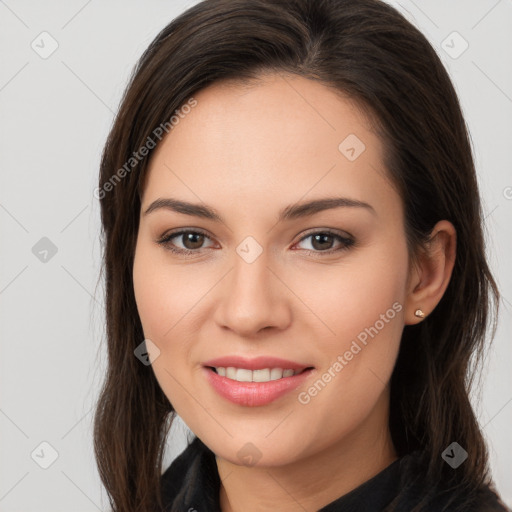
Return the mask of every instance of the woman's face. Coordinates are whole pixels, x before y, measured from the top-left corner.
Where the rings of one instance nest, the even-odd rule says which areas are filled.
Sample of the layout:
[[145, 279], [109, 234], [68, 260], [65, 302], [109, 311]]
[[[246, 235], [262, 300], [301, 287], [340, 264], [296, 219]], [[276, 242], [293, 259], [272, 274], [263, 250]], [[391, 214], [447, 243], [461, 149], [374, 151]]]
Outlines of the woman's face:
[[[384, 173], [382, 144], [359, 109], [322, 84], [299, 77], [267, 75], [261, 83], [251, 85], [215, 84], [196, 95], [197, 105], [175, 126], [154, 152], [144, 189], [133, 273], [136, 300], [146, 340], [151, 340], [154, 375], [176, 411], [195, 434], [220, 457], [237, 464], [284, 465], [363, 437], [370, 445], [387, 431], [388, 386], [399, 348], [408, 291], [409, 262], [405, 236], [402, 201]], [[253, 361], [259, 372], [227, 370], [229, 378], [211, 370], [206, 363], [229, 356], [251, 359], [264, 357], [284, 359], [288, 362]], [[312, 367], [301, 375], [247, 384], [232, 379], [266, 380], [281, 376], [276, 367], [299, 370]], [[245, 368], [251, 364], [241, 361], [216, 362], [213, 366]], [[169, 200], [192, 204], [174, 208]]]

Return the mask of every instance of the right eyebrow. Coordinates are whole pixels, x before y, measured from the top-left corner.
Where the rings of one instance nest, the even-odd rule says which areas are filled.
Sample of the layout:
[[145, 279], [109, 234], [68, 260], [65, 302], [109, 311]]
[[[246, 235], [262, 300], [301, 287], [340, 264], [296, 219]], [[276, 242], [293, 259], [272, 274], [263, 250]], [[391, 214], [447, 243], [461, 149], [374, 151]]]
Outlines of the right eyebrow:
[[192, 216], [200, 217], [220, 222], [224, 222], [216, 210], [211, 207], [170, 198], [160, 198], [151, 203], [144, 213], [144, 215], [147, 215], [154, 211], [161, 209], [165, 209]]

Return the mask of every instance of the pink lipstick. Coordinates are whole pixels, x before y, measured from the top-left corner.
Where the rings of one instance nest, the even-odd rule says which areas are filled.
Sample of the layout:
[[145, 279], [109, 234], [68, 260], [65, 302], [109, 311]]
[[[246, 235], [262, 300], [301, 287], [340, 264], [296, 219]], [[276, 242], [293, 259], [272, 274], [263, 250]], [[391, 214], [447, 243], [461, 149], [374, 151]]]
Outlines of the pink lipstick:
[[206, 378], [215, 391], [224, 398], [236, 404], [251, 407], [261, 406], [272, 402], [289, 392], [301, 386], [314, 370], [313, 366], [273, 357], [263, 356], [252, 359], [248, 359], [238, 356], [229, 356], [206, 361], [203, 369]]

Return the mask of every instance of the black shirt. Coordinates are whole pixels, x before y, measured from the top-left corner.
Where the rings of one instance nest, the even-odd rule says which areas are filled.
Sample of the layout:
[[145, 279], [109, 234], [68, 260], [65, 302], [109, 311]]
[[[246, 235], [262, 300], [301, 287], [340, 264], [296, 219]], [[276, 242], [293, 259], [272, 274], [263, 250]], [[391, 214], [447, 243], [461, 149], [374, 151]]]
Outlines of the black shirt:
[[[162, 496], [166, 512], [221, 512], [219, 500], [220, 482], [214, 453], [196, 437], [190, 445], [176, 458], [162, 476]], [[400, 499], [396, 497], [410, 479], [411, 472], [415, 473], [419, 470], [420, 452], [416, 451], [398, 459], [376, 475], [356, 488], [322, 508], [317, 512], [383, 512], [390, 504], [395, 505], [397, 512], [411, 512], [414, 508], [425, 496], [425, 492], [413, 487]], [[427, 508], [421, 509], [431, 512], [462, 510], [466, 512], [507, 512], [507, 508], [500, 502], [498, 496], [488, 487], [475, 496], [474, 505], [456, 508], [454, 503], [450, 504], [450, 495], [432, 492], [432, 498]]]

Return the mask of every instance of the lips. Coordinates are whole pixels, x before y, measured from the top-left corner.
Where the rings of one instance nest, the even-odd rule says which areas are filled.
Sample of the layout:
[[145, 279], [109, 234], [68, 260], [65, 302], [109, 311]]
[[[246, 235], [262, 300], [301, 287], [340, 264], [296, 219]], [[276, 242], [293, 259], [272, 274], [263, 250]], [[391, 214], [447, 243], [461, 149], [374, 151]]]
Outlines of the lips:
[[[229, 356], [206, 361], [203, 365], [204, 376], [214, 390], [225, 399], [238, 405], [253, 407], [266, 405], [303, 385], [315, 371], [314, 367], [284, 359], [264, 356], [252, 359], [245, 358], [238, 356]], [[264, 378], [262, 382], [235, 380], [225, 373], [226, 369], [231, 376], [239, 377], [247, 373], [258, 374], [269, 370], [278, 372], [279, 368], [281, 377], [269, 381]], [[225, 371], [217, 373], [217, 369]], [[233, 374], [235, 368], [237, 373]]]

